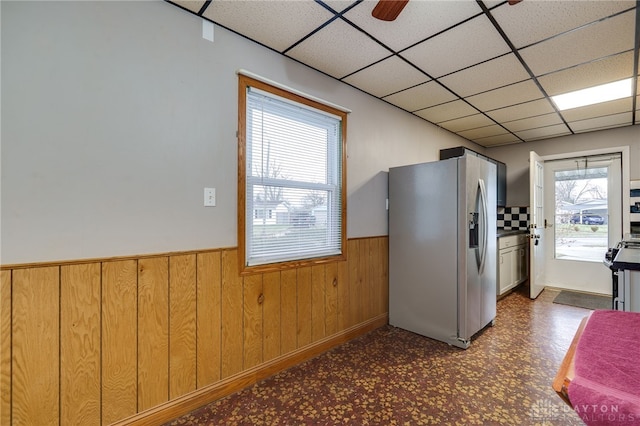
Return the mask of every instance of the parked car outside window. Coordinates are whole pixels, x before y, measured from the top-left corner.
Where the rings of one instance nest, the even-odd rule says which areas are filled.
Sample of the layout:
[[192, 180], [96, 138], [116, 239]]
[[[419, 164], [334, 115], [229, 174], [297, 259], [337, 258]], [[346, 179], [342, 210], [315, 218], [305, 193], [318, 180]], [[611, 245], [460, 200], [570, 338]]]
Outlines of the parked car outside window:
[[[604, 218], [600, 215], [588, 213], [581, 214], [583, 215], [577, 214], [573, 215], [570, 220], [570, 223], [575, 224], [581, 224], [579, 223], [590, 225], [600, 225], [604, 224]], [[582, 220], [580, 219], [582, 215]]]

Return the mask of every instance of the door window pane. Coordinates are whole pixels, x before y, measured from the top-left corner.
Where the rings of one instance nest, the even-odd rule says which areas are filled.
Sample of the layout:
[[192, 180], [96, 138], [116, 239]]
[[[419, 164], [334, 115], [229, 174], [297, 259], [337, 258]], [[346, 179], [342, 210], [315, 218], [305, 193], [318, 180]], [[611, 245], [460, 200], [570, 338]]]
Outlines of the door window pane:
[[561, 260], [576, 260], [601, 262], [608, 247], [608, 224], [609, 220], [608, 201], [608, 167], [584, 167], [571, 170], [559, 170], [555, 172], [555, 258]]

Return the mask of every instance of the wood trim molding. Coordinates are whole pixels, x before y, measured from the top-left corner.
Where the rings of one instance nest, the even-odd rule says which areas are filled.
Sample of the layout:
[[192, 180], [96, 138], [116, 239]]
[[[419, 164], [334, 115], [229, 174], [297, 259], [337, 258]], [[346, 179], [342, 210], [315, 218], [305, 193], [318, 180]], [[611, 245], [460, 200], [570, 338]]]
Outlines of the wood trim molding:
[[194, 391], [155, 407], [119, 421], [112, 424], [112, 426], [151, 426], [167, 422], [207, 404], [239, 391], [286, 369], [290, 368], [357, 337], [383, 326], [388, 323], [388, 315], [385, 313], [331, 336], [250, 369]]
[[214, 252], [218, 252], [232, 250], [236, 250], [236, 247], [222, 247], [220, 248], [212, 248], [167, 252], [153, 253], [119, 256], [79, 259], [51, 261], [35, 262], [15, 264], [0, 264], [0, 270], [8, 270], [25, 269], [41, 267], [74, 265], [92, 263], [97, 263], [118, 261], [135, 260], [160, 257], [167, 257], [198, 254]]

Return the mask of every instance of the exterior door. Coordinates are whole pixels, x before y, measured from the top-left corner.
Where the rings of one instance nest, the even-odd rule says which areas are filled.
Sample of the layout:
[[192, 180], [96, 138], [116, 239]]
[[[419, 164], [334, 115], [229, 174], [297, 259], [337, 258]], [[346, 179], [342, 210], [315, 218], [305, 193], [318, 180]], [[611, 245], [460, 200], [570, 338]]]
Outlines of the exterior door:
[[550, 286], [593, 293], [611, 294], [611, 271], [601, 263], [609, 246], [613, 247], [622, 236], [621, 207], [621, 157], [619, 153], [612, 153], [562, 159], [547, 160], [545, 164], [545, 217], [552, 218], [553, 227], [549, 231], [545, 244], [546, 283]]
[[541, 293], [545, 286], [545, 269], [544, 240], [547, 223], [544, 217], [544, 160], [534, 152], [530, 151], [530, 213], [531, 217], [530, 224], [530, 298], [534, 299]]

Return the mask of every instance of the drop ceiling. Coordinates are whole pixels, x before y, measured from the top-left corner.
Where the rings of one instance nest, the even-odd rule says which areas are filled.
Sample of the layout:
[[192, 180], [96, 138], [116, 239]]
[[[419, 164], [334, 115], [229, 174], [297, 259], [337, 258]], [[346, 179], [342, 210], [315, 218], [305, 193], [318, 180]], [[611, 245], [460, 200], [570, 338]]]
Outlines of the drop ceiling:
[[[527, 0], [511, 6], [506, 1], [442, 0], [410, 0], [395, 22], [376, 20], [371, 13], [377, 1], [371, 0], [227, 0], [197, 1], [173, 0], [173, 4], [421, 118], [485, 147], [524, 142], [604, 129], [640, 124], [640, 86], [638, 77], [640, 40], [640, 1]], [[549, 96], [632, 77], [634, 95], [623, 99], [559, 112]]]

